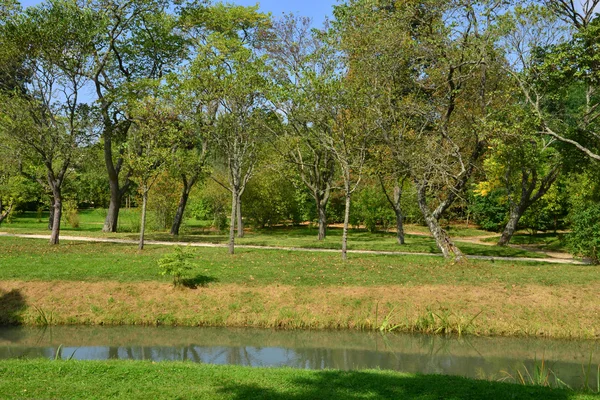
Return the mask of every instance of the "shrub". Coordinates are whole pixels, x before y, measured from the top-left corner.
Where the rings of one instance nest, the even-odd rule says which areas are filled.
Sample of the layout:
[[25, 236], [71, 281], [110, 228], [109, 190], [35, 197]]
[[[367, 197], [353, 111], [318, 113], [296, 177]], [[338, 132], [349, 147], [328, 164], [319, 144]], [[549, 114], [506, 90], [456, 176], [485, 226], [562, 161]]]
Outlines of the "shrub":
[[78, 228], [80, 225], [80, 218], [78, 212], [78, 205], [76, 201], [72, 200], [67, 200], [64, 204], [63, 219], [70, 227], [74, 228]]
[[572, 232], [568, 237], [569, 248], [574, 255], [585, 257], [589, 257], [594, 264], [600, 264], [600, 259], [599, 255], [600, 249], [600, 203], [581, 205], [571, 214]]
[[186, 275], [193, 269], [194, 264], [188, 261], [194, 257], [193, 253], [186, 249], [184, 250], [181, 246], [176, 246], [174, 251], [163, 256], [158, 262], [160, 270], [159, 274], [163, 276], [169, 275], [173, 277], [173, 285], [176, 287], [181, 285]]

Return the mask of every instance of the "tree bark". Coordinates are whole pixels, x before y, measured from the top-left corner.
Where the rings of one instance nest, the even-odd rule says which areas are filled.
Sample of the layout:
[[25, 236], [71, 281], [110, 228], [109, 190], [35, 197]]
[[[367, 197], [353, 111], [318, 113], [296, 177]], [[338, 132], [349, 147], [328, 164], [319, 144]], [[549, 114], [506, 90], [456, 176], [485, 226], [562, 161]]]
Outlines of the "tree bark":
[[403, 227], [403, 220], [404, 218], [402, 214], [401, 210], [396, 209], [395, 212], [396, 218], [397, 240], [398, 244], [400, 245], [404, 245], [405, 243], [405, 235]]
[[509, 243], [517, 228], [518, 223], [525, 211], [525, 209], [521, 207], [516, 207], [511, 210], [508, 222], [506, 226], [498, 243], [499, 246], [507, 246]]
[[50, 244], [55, 245], [59, 244], [60, 227], [62, 212], [62, 196], [60, 188], [53, 188], [53, 218], [51, 235]]
[[142, 205], [141, 222], [140, 232], [139, 243], [139, 247], [138, 245], [139, 250], [143, 250], [144, 248], [144, 236], [145, 234], [146, 216], [147, 201], [148, 195], [148, 191], [144, 190], [142, 197], [143, 201]]
[[316, 205], [317, 203], [318, 219], [318, 240], [320, 241], [324, 240], [326, 236], [327, 224], [326, 206], [326, 202], [321, 201], [317, 200]]
[[12, 210], [14, 204], [13, 202], [9, 203], [8, 207], [3, 211], [3, 204], [1, 198], [0, 201], [0, 224], [6, 219]]
[[110, 201], [104, 225], [102, 231], [105, 232], [117, 232], [119, 211], [120, 211], [121, 201], [122, 198], [118, 180], [118, 175], [115, 177], [113, 177], [109, 174]]
[[232, 192], [232, 198], [231, 217], [230, 221], [229, 244], [229, 254], [234, 255], [235, 237], [235, 224], [236, 218], [237, 204], [238, 194], [235, 188]]
[[347, 251], [348, 233], [349, 217], [350, 213], [351, 201], [351, 196], [348, 192], [345, 197], [345, 209], [343, 229], [342, 242], [342, 259], [345, 260], [347, 259]]
[[243, 238], [244, 236], [244, 226], [242, 216], [242, 212], [241, 208], [242, 204], [241, 200], [241, 196], [239, 196], [237, 200], [237, 209], [236, 213], [237, 219], [237, 237], [239, 238]]
[[54, 222], [54, 197], [52, 196], [50, 202], [51, 200], [51, 203], [49, 209], [48, 228], [48, 230], [52, 231]]
[[464, 256], [460, 250], [453, 242], [445, 230], [440, 226], [439, 221], [432, 213], [426, 203], [425, 187], [421, 185], [418, 189], [418, 197], [417, 195], [418, 204], [426, 223], [436, 242], [436, 244], [441, 251], [445, 258], [449, 258], [453, 257], [457, 260], [461, 260]]
[[179, 231], [182, 223], [186, 207], [193, 184], [194, 183], [188, 183], [187, 179], [183, 178], [183, 188], [180, 199], [171, 229], [170, 234], [175, 236], [179, 235]]

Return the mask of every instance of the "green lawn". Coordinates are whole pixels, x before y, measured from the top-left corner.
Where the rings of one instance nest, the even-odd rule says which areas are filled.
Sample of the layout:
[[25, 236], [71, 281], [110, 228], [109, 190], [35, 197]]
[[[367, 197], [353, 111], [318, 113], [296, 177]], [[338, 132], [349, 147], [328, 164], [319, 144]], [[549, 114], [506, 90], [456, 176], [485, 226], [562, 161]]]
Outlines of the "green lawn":
[[[250, 245], [326, 249], [341, 249], [341, 229], [329, 228], [327, 238], [323, 241], [317, 241], [317, 228], [303, 227], [278, 227], [270, 229], [258, 229], [247, 232], [244, 238], [236, 239], [237, 244]], [[418, 253], [440, 253], [433, 239], [423, 235], [406, 235], [406, 245], [400, 247], [396, 242], [395, 233], [384, 232], [372, 233], [362, 230], [350, 230], [348, 249], [355, 250], [395, 251]], [[136, 210], [122, 210], [119, 222], [121, 233], [101, 233], [104, 215], [104, 209], [80, 211], [80, 227], [72, 228], [62, 223], [62, 234], [67, 235], [137, 239], [139, 235], [134, 232], [138, 223], [139, 216]], [[538, 252], [508, 247], [491, 246], [462, 242], [459, 238], [469, 236], [484, 236], [490, 233], [470, 228], [450, 227], [449, 232], [456, 239], [456, 243], [465, 254], [504, 257], [541, 257]], [[212, 232], [208, 227], [208, 222], [188, 219], [181, 235], [175, 238], [165, 232], [148, 232], [146, 238], [150, 240], [192, 242], [223, 244], [228, 242], [227, 234]], [[46, 214], [40, 220], [35, 213], [28, 212], [15, 215], [10, 224], [2, 224], [0, 231], [15, 233], [48, 234]], [[426, 234], [427, 228], [419, 226], [407, 226], [408, 231]]]
[[101, 362], [95, 361], [84, 361], [11, 360], [0, 362], [0, 392], [3, 398], [74, 398], [97, 399], [115, 398], [130, 399], [291, 399], [417, 399], [425, 400], [442, 399], [545, 399], [568, 400], [598, 399], [597, 395], [565, 390], [534, 386], [522, 386], [508, 383], [484, 381], [448, 376], [404, 374], [386, 371], [355, 371], [347, 372], [332, 370], [317, 371], [219, 366], [175, 362], [163, 363], [116, 361]]
[[[345, 263], [337, 253], [297, 252], [280, 250], [240, 249], [231, 257], [224, 248], [189, 248], [194, 255], [195, 268], [189, 277], [204, 280], [258, 286], [269, 284], [282, 284], [298, 286], [337, 285], [354, 285], [358, 286], [385, 285], [461, 284], [470, 285], [494, 284], [507, 285], [537, 284], [541, 285], [586, 284], [600, 281], [597, 268], [593, 266], [559, 265], [501, 261], [472, 261], [455, 264], [438, 257], [380, 255], [352, 255]], [[58, 246], [49, 246], [45, 240], [4, 237], [0, 237], [0, 280], [42, 280], [95, 281], [110, 280], [123, 282], [138, 281], [165, 281], [169, 279], [158, 275], [157, 260], [166, 253], [174, 250], [168, 246], [149, 246], [141, 252], [134, 246], [122, 244], [73, 242], [64, 241]]]
[[[538, 233], [534, 235], [523, 233], [518, 233], [513, 236], [510, 244], [524, 246], [533, 246], [545, 251], [568, 252], [566, 234], [562, 233]], [[483, 239], [484, 242], [494, 243], [499, 240], [500, 236]]]

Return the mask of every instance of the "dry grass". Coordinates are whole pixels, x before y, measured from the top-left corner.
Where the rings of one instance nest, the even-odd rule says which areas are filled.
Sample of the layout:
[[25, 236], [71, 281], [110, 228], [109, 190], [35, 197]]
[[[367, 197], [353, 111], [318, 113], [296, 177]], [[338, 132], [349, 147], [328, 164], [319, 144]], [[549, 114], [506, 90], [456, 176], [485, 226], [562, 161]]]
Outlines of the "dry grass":
[[[597, 300], [600, 284], [578, 285], [563, 285], [559, 288], [537, 285], [523, 285], [510, 288], [489, 284], [472, 287], [468, 286], [446, 285], [350, 287], [297, 287], [286, 285], [247, 286], [242, 284], [212, 284], [208, 287], [196, 289], [173, 289], [169, 284], [156, 282], [43, 282], [3, 281], [0, 285], [1, 321], [28, 324], [119, 324], [254, 327], [262, 327], [326, 329], [376, 329], [389, 312], [394, 309], [389, 322], [399, 326], [399, 331], [434, 332], [456, 332], [459, 328], [465, 333], [485, 335], [538, 336], [561, 338], [600, 338], [600, 304]], [[482, 313], [469, 324], [471, 317]]]

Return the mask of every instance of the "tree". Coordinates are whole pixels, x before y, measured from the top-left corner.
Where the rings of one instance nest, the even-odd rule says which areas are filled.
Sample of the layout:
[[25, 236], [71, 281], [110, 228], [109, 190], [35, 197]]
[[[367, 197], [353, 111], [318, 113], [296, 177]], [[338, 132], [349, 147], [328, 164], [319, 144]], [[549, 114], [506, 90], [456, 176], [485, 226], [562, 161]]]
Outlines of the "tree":
[[144, 247], [144, 242], [148, 196], [151, 189], [159, 175], [167, 168], [172, 152], [172, 147], [180, 133], [180, 122], [176, 111], [157, 96], [148, 95], [137, 101], [130, 101], [131, 107], [130, 113], [135, 124], [131, 130], [129, 139], [126, 146], [126, 162], [132, 173], [132, 177], [137, 184], [142, 196], [142, 206], [139, 245], [141, 251]]
[[79, 10], [73, 3], [57, 1], [48, 5], [31, 8], [7, 22], [2, 28], [2, 41], [10, 42], [17, 48], [26, 49], [23, 55], [25, 69], [31, 73], [24, 92], [3, 93], [0, 99], [2, 113], [1, 128], [16, 151], [35, 165], [44, 165], [46, 182], [52, 194], [53, 215], [51, 244], [58, 244], [63, 200], [62, 190], [65, 179], [79, 146], [90, 136], [88, 121], [90, 108], [80, 100], [80, 94], [85, 84], [82, 74], [85, 67], [85, 59], [90, 49], [85, 44], [89, 42], [89, 31], [71, 26], [69, 21], [78, 20], [82, 27], [90, 26], [93, 17], [91, 13]]
[[325, 88], [333, 89], [326, 82], [339, 78], [332, 57], [328, 58], [323, 50], [325, 46], [322, 34], [312, 31], [310, 19], [297, 17], [290, 14], [275, 22], [266, 39], [262, 44], [269, 57], [273, 73], [272, 77], [276, 89], [270, 92], [270, 101], [280, 120], [271, 131], [277, 139], [273, 141], [276, 149], [296, 170], [305, 186], [309, 189], [316, 205], [318, 225], [318, 240], [324, 240], [326, 235], [327, 221], [327, 208], [334, 182], [336, 169], [336, 158], [331, 147], [323, 138], [330, 136], [338, 108], [332, 102], [336, 93], [324, 93]]
[[116, 232], [119, 212], [123, 196], [128, 190], [132, 171], [126, 169], [122, 144], [126, 142], [132, 122], [127, 112], [127, 105], [117, 101], [122, 97], [120, 93], [136, 82], [148, 79], [159, 79], [185, 59], [187, 49], [184, 38], [178, 33], [178, 19], [169, 12], [173, 4], [165, 0], [136, 0], [124, 2], [116, 0], [95, 0], [81, 4], [82, 8], [94, 13], [96, 23], [93, 27], [95, 34], [92, 40], [93, 50], [87, 61], [88, 67], [84, 74], [90, 80], [95, 92], [97, 105], [101, 116], [102, 126], [101, 136], [110, 190], [110, 201], [103, 231], [108, 232]]
[[488, 137], [493, 131], [492, 122], [495, 110], [502, 104], [501, 85], [502, 72], [499, 68], [503, 61], [495, 46], [496, 36], [493, 26], [497, 3], [485, 1], [461, 2], [413, 1], [398, 3], [370, 0], [356, 0], [336, 9], [336, 14], [342, 26], [342, 46], [349, 54], [351, 75], [364, 79], [364, 89], [373, 88], [369, 105], [372, 123], [378, 127], [382, 141], [388, 145], [400, 172], [408, 173], [417, 189], [417, 200], [424, 219], [444, 256], [461, 258], [462, 254], [439, 224], [439, 220], [464, 190], [486, 146]]
[[203, 11], [211, 13], [206, 17], [207, 25], [213, 28], [206, 39], [197, 43], [195, 60], [190, 66], [190, 85], [210, 115], [215, 115], [214, 129], [210, 129], [212, 140], [227, 168], [227, 183], [218, 182], [231, 193], [232, 199], [229, 246], [229, 253], [234, 254], [235, 228], [237, 219], [238, 236], [243, 236], [243, 227], [241, 209], [241, 199], [247, 184], [253, 173], [261, 140], [263, 121], [267, 116], [264, 111], [264, 93], [267, 87], [265, 76], [266, 67], [263, 58], [258, 55], [255, 48], [258, 32], [268, 24], [268, 16], [256, 12], [256, 7], [244, 7], [219, 5]]

